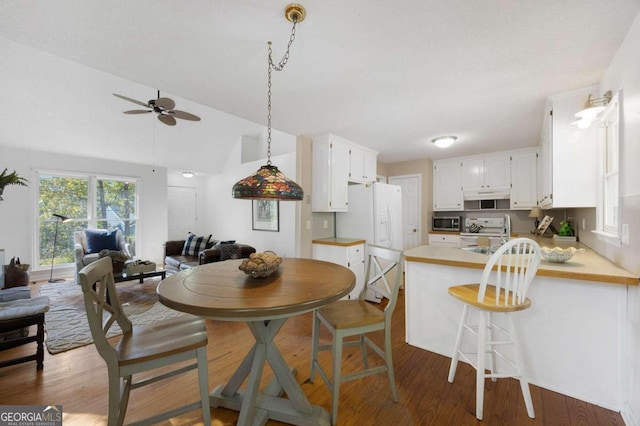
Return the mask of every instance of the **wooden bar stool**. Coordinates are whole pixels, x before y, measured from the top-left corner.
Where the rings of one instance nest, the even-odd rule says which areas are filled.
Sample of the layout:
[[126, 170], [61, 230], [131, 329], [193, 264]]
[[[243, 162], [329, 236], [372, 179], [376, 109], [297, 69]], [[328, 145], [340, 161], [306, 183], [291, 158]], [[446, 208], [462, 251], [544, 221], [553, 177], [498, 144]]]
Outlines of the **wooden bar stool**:
[[[480, 283], [454, 286], [449, 288], [449, 294], [464, 303], [462, 316], [457, 335], [448, 377], [448, 381], [452, 384], [460, 357], [476, 369], [476, 418], [482, 420], [483, 415], [484, 381], [488, 377], [494, 381], [500, 377], [511, 377], [519, 379], [529, 418], [534, 418], [535, 414], [526, 375], [523, 370], [523, 358], [513, 321], [512, 314], [530, 307], [531, 302], [525, 295], [538, 269], [541, 257], [540, 248], [535, 241], [525, 238], [516, 238], [502, 245], [491, 257], [487, 263], [482, 274]], [[463, 353], [461, 348], [465, 330], [477, 337], [477, 353]], [[502, 327], [492, 321], [492, 313], [503, 313], [507, 318], [507, 328]], [[496, 370], [496, 357], [499, 357], [512, 367], [511, 371], [500, 373]], [[479, 320], [477, 325], [468, 324], [469, 309], [478, 310]], [[497, 348], [502, 345], [513, 345], [513, 360]], [[488, 354], [490, 363], [485, 362]], [[489, 284], [490, 279], [496, 284]], [[486, 367], [491, 372], [485, 373]], [[496, 340], [499, 335], [502, 340]]]
[[[368, 245], [369, 259], [365, 284], [357, 300], [341, 300], [314, 310], [312, 338], [312, 356], [310, 380], [313, 384], [316, 370], [327, 385], [332, 397], [331, 423], [336, 426], [339, 400], [339, 390], [341, 383], [375, 374], [387, 373], [394, 403], [398, 400], [394, 376], [391, 346], [391, 318], [396, 305], [403, 275], [402, 268], [402, 251], [372, 245]], [[343, 347], [359, 346], [364, 367], [359, 371], [346, 375], [341, 374]], [[318, 351], [333, 350], [331, 377], [327, 374], [318, 361]], [[384, 311], [364, 300], [368, 290], [389, 300]], [[367, 334], [376, 331], [384, 331], [384, 350], [371, 341]], [[384, 361], [384, 365], [370, 367], [368, 363], [367, 346]], [[332, 343], [320, 344], [320, 324], [325, 326], [332, 334]]]

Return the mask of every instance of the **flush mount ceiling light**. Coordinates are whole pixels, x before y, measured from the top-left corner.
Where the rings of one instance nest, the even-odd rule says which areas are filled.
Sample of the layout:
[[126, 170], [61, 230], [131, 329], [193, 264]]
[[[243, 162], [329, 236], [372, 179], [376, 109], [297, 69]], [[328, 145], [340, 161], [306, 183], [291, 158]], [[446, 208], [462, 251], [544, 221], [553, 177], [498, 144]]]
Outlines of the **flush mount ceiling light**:
[[584, 108], [575, 114], [576, 120], [571, 123], [581, 129], [585, 129], [590, 127], [591, 123], [596, 120], [599, 114], [605, 110], [612, 98], [612, 91], [608, 91], [600, 98], [592, 98], [590, 94], [584, 104]]
[[282, 71], [289, 58], [291, 46], [295, 38], [296, 24], [303, 21], [306, 15], [306, 10], [299, 4], [289, 4], [285, 9], [285, 18], [294, 24], [293, 26], [285, 54], [277, 65], [273, 63], [271, 41], [268, 42], [268, 84], [267, 145], [267, 164], [263, 166], [254, 174], [238, 181], [232, 188], [232, 194], [234, 198], [245, 199], [263, 199], [289, 201], [303, 200], [303, 189], [295, 182], [289, 179], [275, 166], [271, 164], [271, 89], [272, 85], [271, 80], [272, 70]]
[[183, 171], [182, 174], [183, 177], [186, 178], [192, 178], [195, 174], [194, 172], [190, 171]]
[[457, 136], [443, 136], [432, 139], [432, 143], [434, 143], [437, 147], [442, 148], [446, 148], [450, 146], [457, 140]]

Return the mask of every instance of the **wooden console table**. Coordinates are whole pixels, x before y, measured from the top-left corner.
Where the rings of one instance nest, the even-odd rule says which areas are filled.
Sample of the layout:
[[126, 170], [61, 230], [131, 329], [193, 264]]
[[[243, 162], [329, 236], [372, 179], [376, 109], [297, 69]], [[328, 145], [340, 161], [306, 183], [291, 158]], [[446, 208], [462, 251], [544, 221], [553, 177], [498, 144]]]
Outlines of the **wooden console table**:
[[[269, 277], [256, 279], [249, 277], [238, 269], [241, 260], [230, 260], [202, 265], [173, 275], [161, 282], [157, 289], [160, 302], [171, 308], [203, 317], [223, 321], [245, 321], [256, 341], [227, 384], [216, 387], [210, 395], [210, 402], [213, 407], [221, 406], [240, 411], [237, 425], [264, 424], [270, 419], [297, 425], [330, 425], [330, 415], [324, 408], [311, 405], [295, 378], [295, 372], [290, 369], [274, 342], [275, 336], [289, 317], [308, 312], [344, 297], [352, 290], [355, 284], [355, 276], [349, 269], [336, 264], [317, 260], [288, 258], [283, 260], [278, 272]], [[265, 362], [269, 363], [276, 377], [262, 392], [259, 387]], [[245, 391], [238, 388], [248, 376], [249, 380]], [[289, 399], [280, 398], [284, 389]]]

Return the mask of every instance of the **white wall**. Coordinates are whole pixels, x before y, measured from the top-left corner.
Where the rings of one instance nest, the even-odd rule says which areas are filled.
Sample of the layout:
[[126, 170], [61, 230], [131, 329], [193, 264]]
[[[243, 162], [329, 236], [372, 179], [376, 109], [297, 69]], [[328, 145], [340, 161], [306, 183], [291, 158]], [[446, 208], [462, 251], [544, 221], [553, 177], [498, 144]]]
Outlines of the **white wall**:
[[[579, 236], [582, 241], [600, 253], [634, 274], [640, 275], [640, 170], [637, 165], [640, 158], [640, 55], [640, 13], [636, 18], [623, 43], [613, 59], [600, 85], [600, 92], [622, 90], [622, 113], [620, 158], [622, 223], [630, 226], [630, 242], [619, 247], [615, 247], [598, 240], [594, 234], [582, 231]], [[623, 414], [626, 424], [640, 425], [640, 289], [636, 287], [628, 287], [627, 314], [628, 320], [626, 357], [622, 361], [626, 366], [627, 383], [623, 384], [627, 395], [627, 402], [624, 407]], [[575, 214], [579, 225], [583, 217], [587, 222], [587, 230], [595, 228], [595, 209], [579, 209]]]
[[[137, 249], [136, 257], [152, 260], [162, 264], [163, 247], [167, 234], [167, 174], [165, 168], [155, 167], [155, 172], [148, 166], [76, 156], [55, 154], [44, 151], [31, 151], [3, 146], [0, 139], [0, 168], [7, 167], [30, 181], [28, 188], [12, 186], [5, 189], [4, 201], [0, 203], [0, 248], [4, 248], [6, 257], [19, 256], [22, 262], [32, 264], [32, 279], [41, 279], [34, 264], [35, 248], [33, 243], [36, 233], [36, 208], [35, 191], [37, 182], [35, 174], [37, 170], [90, 173], [137, 178], [141, 179], [138, 190], [140, 198]], [[75, 267], [60, 272], [68, 276], [75, 272]]]
[[181, 172], [170, 170], [167, 174], [167, 180], [168, 186], [190, 188], [194, 188], [196, 191], [196, 210], [197, 220], [196, 229], [190, 231], [198, 235], [203, 235], [208, 232], [204, 219], [207, 215], [204, 195], [206, 192], [207, 176], [201, 174], [197, 174], [191, 178], [187, 178], [183, 177]]
[[[251, 245], [258, 251], [272, 250], [282, 257], [292, 257], [296, 255], [296, 219], [295, 201], [280, 201], [279, 206], [279, 232], [259, 231], [252, 230], [252, 202], [248, 200], [241, 200], [232, 198], [232, 187], [239, 180], [256, 172], [267, 161], [263, 160], [241, 164], [241, 144], [237, 143], [222, 174], [208, 177], [206, 181], [204, 197], [206, 207], [202, 220], [204, 232], [219, 240], [235, 240], [239, 243]], [[272, 157], [272, 164], [277, 166], [288, 178], [296, 180], [296, 153], [291, 153]], [[295, 137], [279, 133], [278, 140], [286, 139], [289, 143], [292, 139], [295, 147]], [[277, 143], [275, 137], [273, 143]]]

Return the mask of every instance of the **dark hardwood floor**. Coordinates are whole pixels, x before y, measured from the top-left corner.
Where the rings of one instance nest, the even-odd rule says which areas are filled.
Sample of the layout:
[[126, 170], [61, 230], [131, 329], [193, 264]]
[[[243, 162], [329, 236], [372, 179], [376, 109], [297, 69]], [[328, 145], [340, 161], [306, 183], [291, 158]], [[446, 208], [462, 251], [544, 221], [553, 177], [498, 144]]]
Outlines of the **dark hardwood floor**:
[[[447, 383], [449, 358], [405, 344], [404, 297], [402, 293], [393, 320], [393, 349], [396, 381], [398, 386], [399, 402], [393, 403], [385, 374], [345, 383], [341, 388], [338, 424], [343, 425], [618, 425], [624, 424], [620, 414], [535, 386], [530, 386], [537, 418], [528, 419], [518, 382], [512, 379], [501, 379], [496, 382], [486, 381], [484, 420], [478, 423], [475, 417], [475, 374], [471, 367], [461, 362], [454, 384]], [[63, 406], [64, 426], [105, 424], [107, 408], [107, 374], [105, 365], [93, 346], [89, 345], [53, 356], [45, 353], [44, 371], [36, 372], [35, 362], [27, 363], [0, 369], [0, 404], [5, 405], [39, 404]], [[311, 313], [289, 319], [275, 340], [289, 365], [296, 368], [298, 381], [312, 403], [330, 409], [330, 395], [319, 376], [313, 384], [308, 382], [311, 342]], [[208, 353], [210, 386], [221, 384], [228, 379], [253, 342], [250, 332], [244, 323], [207, 321], [209, 336]], [[174, 407], [198, 398], [196, 372], [191, 372], [180, 377], [132, 391], [126, 422], [131, 422], [163, 409]], [[221, 408], [212, 408], [212, 426], [235, 425], [238, 413]], [[200, 425], [200, 413], [195, 411], [162, 424], [169, 425]], [[345, 350], [344, 371], [352, 370], [360, 363], [359, 352], [353, 348]], [[24, 351], [23, 347], [0, 353], [0, 360]], [[323, 365], [330, 366], [330, 355], [326, 351], [322, 355]], [[267, 382], [273, 373], [266, 367], [263, 382]], [[373, 336], [380, 343], [382, 334]], [[281, 424], [270, 420], [269, 425]]]

